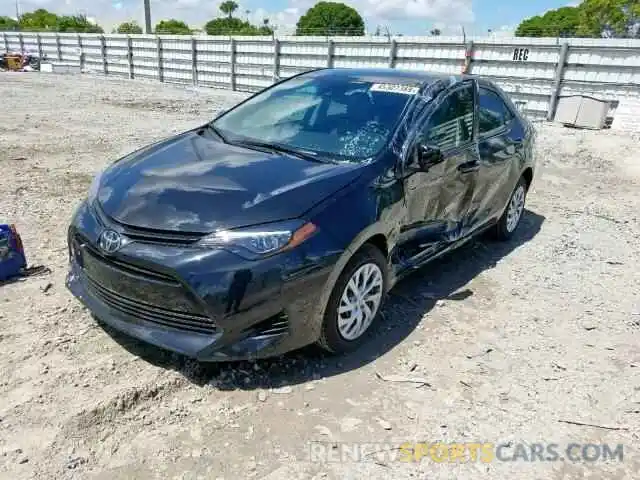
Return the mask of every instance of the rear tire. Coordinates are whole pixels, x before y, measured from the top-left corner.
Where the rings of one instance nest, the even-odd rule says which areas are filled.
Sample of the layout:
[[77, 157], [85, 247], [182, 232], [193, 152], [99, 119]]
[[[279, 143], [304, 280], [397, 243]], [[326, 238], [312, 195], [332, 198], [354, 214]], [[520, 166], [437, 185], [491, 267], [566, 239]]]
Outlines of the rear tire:
[[494, 232], [494, 237], [501, 241], [506, 241], [512, 238], [518, 227], [524, 214], [524, 210], [527, 192], [527, 183], [524, 177], [521, 177], [518, 182], [512, 193], [507, 206], [503, 214], [496, 225]]
[[352, 257], [336, 281], [326, 307], [323, 322], [321, 336], [317, 343], [323, 349], [334, 354], [341, 354], [356, 350], [365, 340], [368, 333], [379, 317], [386, 293], [387, 279], [387, 263], [385, 258], [378, 248], [372, 245], [366, 244]]

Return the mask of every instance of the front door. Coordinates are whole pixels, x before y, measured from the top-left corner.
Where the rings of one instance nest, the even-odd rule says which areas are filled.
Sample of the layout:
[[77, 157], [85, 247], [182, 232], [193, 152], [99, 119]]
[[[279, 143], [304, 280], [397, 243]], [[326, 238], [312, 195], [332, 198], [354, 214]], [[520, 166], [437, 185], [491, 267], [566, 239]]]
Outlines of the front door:
[[444, 160], [427, 171], [414, 173], [406, 178], [405, 185], [408, 218], [403, 228], [402, 237], [406, 252], [421, 257], [437, 251], [460, 238], [468, 231], [467, 219], [477, 179], [479, 165], [476, 145], [473, 140], [473, 84], [469, 80], [453, 90], [434, 100], [435, 105], [427, 115], [413, 146], [409, 150], [414, 156], [419, 143], [423, 143], [437, 147], [441, 150]]

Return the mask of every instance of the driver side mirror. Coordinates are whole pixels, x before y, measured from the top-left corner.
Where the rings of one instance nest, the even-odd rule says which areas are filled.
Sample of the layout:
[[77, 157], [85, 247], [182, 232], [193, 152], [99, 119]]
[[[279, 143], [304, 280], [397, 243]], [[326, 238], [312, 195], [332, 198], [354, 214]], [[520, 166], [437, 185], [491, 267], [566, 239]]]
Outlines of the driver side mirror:
[[433, 166], [442, 162], [444, 159], [442, 152], [439, 147], [423, 143], [417, 143], [416, 148], [415, 157], [416, 161], [412, 167], [418, 171], [428, 171]]

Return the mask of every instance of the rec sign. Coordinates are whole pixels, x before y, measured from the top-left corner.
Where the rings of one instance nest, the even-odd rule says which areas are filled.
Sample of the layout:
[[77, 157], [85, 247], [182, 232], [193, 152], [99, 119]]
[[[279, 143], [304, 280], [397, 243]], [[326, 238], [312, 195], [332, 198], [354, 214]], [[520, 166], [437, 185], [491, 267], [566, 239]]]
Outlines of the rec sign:
[[513, 53], [513, 57], [512, 60], [515, 61], [527, 61], [529, 57], [529, 49], [527, 48], [515, 48]]

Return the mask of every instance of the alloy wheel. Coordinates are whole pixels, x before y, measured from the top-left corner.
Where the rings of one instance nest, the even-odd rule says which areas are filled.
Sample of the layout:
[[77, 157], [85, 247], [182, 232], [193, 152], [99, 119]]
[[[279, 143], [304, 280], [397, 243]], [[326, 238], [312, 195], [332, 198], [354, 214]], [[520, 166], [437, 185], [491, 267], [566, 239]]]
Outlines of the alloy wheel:
[[360, 337], [369, 327], [373, 321], [379, 309], [383, 294], [383, 275], [379, 266], [374, 263], [366, 263], [355, 270], [345, 287], [338, 306], [338, 331], [345, 340], [351, 341]]
[[517, 226], [523, 213], [525, 200], [525, 188], [523, 185], [519, 185], [512, 195], [507, 212], [506, 224], [506, 228], [509, 233], [513, 232]]

